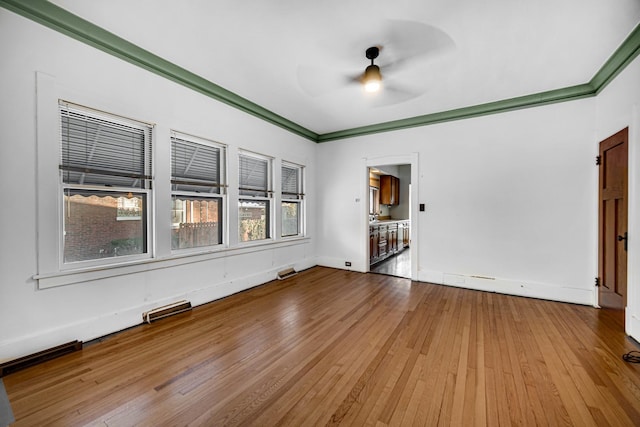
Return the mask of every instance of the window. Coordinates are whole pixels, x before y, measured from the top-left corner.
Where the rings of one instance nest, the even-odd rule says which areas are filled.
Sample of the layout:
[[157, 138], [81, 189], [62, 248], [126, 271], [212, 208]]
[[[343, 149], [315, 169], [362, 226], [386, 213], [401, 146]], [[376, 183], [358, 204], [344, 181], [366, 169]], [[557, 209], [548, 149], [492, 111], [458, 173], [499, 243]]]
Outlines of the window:
[[270, 216], [271, 208], [270, 201], [272, 194], [272, 159], [267, 157], [252, 153], [242, 152], [239, 156], [239, 208], [238, 212], [239, 232], [239, 240], [242, 242], [267, 239], [271, 237], [271, 225]]
[[378, 215], [380, 210], [379, 205], [379, 189], [375, 187], [371, 186], [369, 188], [370, 193], [369, 198], [369, 214], [372, 215]]
[[284, 237], [296, 236], [302, 234], [302, 222], [303, 182], [303, 167], [294, 164], [283, 162], [281, 170], [281, 192], [282, 196], [281, 209], [281, 236]]
[[62, 262], [66, 264], [99, 260], [104, 258], [149, 256], [149, 201], [151, 185], [151, 125], [92, 110], [60, 101], [59, 106], [61, 129], [61, 152], [60, 171], [63, 205], [63, 245]]
[[224, 164], [225, 150], [224, 146], [202, 139], [173, 132], [171, 139], [172, 174], [171, 178], [172, 192], [172, 250], [218, 245], [222, 244], [223, 226], [222, 210], [224, 193]]

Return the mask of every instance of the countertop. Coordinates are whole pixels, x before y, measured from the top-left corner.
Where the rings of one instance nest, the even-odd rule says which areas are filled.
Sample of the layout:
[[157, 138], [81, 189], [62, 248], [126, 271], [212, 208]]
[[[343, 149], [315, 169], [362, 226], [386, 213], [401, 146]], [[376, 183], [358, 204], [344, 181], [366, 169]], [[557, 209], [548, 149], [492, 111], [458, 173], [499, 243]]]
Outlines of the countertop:
[[409, 220], [407, 219], [385, 219], [387, 220], [382, 220], [370, 221], [369, 224], [372, 225], [381, 225], [394, 223], [405, 222], [409, 222]]

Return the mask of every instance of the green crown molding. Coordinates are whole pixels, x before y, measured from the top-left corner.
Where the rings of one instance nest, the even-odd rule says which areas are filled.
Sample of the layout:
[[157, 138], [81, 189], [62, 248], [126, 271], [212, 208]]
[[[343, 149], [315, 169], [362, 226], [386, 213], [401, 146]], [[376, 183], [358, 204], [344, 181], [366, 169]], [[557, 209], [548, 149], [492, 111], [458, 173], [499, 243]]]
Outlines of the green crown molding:
[[0, 6], [117, 57], [254, 116], [315, 142], [324, 142], [439, 123], [476, 117], [595, 96], [601, 91], [630, 63], [640, 54], [640, 23], [588, 83], [519, 97], [451, 110], [322, 134], [318, 134], [295, 123], [218, 85], [149, 52], [45, 0], [0, 0]]
[[635, 28], [620, 46], [594, 76], [591, 80], [590, 84], [595, 88], [597, 94], [603, 89], [630, 63], [640, 54], [640, 23]]
[[293, 133], [313, 141], [317, 141], [318, 134], [299, 125], [269, 110], [211, 82], [154, 54], [63, 9], [48, 1], [42, 0], [0, 0], [0, 6], [12, 11], [20, 15], [96, 48], [210, 97], [283, 128]]
[[584, 84], [540, 93], [539, 93], [462, 108], [376, 124], [338, 131], [319, 135], [318, 142], [326, 142], [341, 139], [372, 134], [428, 125], [450, 121], [465, 119], [548, 104], [569, 101], [594, 96], [595, 91], [591, 84]]

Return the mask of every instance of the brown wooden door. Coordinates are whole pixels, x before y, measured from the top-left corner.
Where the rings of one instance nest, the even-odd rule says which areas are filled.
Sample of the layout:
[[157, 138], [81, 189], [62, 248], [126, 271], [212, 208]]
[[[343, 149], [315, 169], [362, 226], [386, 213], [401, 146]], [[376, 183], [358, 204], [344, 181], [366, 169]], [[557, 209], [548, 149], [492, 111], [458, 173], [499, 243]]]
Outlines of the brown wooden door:
[[626, 305], [627, 281], [627, 193], [628, 171], [628, 127], [604, 140], [600, 144], [599, 204], [599, 306], [608, 308], [624, 309]]

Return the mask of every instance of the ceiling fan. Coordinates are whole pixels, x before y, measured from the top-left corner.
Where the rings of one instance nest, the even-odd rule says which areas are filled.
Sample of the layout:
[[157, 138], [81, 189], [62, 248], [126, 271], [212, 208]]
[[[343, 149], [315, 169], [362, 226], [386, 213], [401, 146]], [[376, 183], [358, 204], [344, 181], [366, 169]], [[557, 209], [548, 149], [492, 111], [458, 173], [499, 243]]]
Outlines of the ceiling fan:
[[363, 71], [356, 73], [347, 71], [347, 67], [352, 70], [355, 63], [354, 55], [356, 51], [362, 52], [355, 43], [347, 44], [341, 39], [323, 41], [320, 48], [311, 50], [309, 63], [298, 66], [298, 83], [302, 90], [313, 97], [328, 96], [340, 96], [342, 90], [356, 85], [362, 88], [373, 106], [380, 106], [396, 104], [422, 95], [433, 82], [415, 76], [429, 74], [429, 67], [433, 67], [437, 57], [455, 50], [455, 43], [444, 31], [423, 22], [400, 20], [387, 20], [384, 24], [377, 27], [373, 33], [362, 35], [357, 43], [362, 47], [364, 39], [380, 41], [375, 44], [369, 44], [365, 51], [365, 57], [371, 62]]
[[380, 90], [382, 83], [382, 77], [379, 66], [374, 64], [374, 60], [378, 57], [380, 50], [380, 46], [373, 46], [366, 49], [365, 55], [367, 59], [371, 60], [371, 65], [367, 66], [363, 74], [356, 79], [361, 82], [365, 91], [371, 93], [377, 92]]

